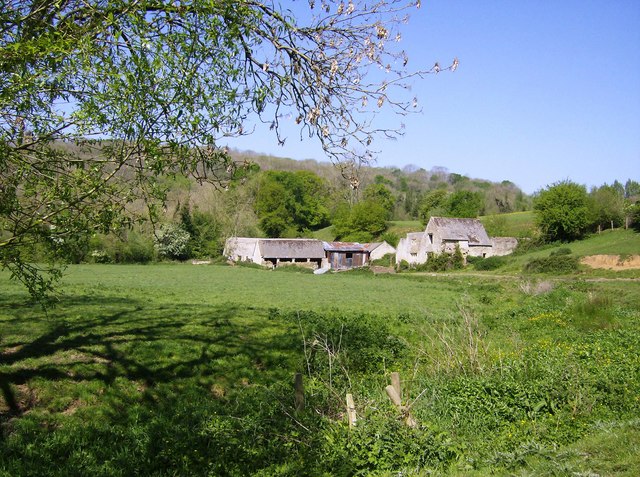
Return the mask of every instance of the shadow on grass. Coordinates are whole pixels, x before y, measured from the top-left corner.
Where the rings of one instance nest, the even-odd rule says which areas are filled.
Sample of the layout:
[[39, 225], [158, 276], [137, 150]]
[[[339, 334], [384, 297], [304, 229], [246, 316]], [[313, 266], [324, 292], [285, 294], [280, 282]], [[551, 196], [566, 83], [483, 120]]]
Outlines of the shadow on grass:
[[39, 306], [17, 305], [11, 296], [0, 298], [0, 474], [4, 471], [21, 474], [63, 475], [73, 468], [96, 475], [167, 473], [189, 474], [242, 475], [279, 458], [283, 451], [282, 442], [272, 434], [288, 435], [291, 425], [299, 430], [306, 427], [293, 418], [292, 378], [300, 363], [300, 343], [296, 328], [268, 317], [268, 312], [234, 305], [204, 306], [193, 304], [159, 305], [141, 300], [104, 297], [71, 297], [67, 297], [45, 315]]

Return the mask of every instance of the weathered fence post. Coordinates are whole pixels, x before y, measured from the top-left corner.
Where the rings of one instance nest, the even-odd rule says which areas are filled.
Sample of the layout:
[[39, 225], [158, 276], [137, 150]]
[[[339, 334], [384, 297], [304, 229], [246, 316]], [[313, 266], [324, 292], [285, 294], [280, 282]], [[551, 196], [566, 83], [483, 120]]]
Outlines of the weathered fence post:
[[393, 386], [397, 393], [400, 399], [402, 399], [402, 393], [400, 381], [400, 376], [398, 372], [392, 372], [391, 375], [391, 385]]
[[303, 411], [305, 403], [304, 400], [304, 393], [303, 378], [302, 373], [296, 373], [294, 378], [295, 400], [295, 407], [296, 413]]
[[408, 407], [402, 405], [400, 381], [398, 373], [392, 373], [391, 379], [393, 384], [386, 386], [385, 390], [388, 396], [392, 402], [400, 412], [404, 418], [405, 424], [410, 427], [416, 427], [417, 423], [411, 415]]
[[348, 393], [346, 395], [346, 403], [348, 420], [350, 428], [353, 428], [356, 424], [357, 417], [356, 412], [355, 406], [352, 394]]

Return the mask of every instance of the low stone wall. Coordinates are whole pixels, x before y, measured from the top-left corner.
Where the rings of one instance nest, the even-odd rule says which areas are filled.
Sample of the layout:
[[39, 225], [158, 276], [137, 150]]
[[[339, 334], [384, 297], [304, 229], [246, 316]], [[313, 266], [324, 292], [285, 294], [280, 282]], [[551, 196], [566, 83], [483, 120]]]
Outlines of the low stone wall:
[[492, 240], [493, 245], [491, 255], [496, 256], [502, 256], [511, 254], [514, 251], [518, 244], [518, 240], [513, 237], [493, 237]]

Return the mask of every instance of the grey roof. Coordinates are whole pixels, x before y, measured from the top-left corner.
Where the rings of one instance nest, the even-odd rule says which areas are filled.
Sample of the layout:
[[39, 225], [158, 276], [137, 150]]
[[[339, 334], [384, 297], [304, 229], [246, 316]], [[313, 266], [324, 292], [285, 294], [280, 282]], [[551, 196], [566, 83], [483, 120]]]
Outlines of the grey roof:
[[363, 253], [369, 251], [364, 244], [362, 244], [355, 242], [323, 242], [324, 249], [325, 251], [340, 252], [359, 252]]
[[478, 219], [464, 218], [431, 217], [426, 229], [426, 233], [438, 233], [443, 240], [452, 240], [459, 241], [464, 240], [468, 241], [470, 246], [491, 246], [492, 242], [489, 238], [483, 225]]
[[293, 259], [298, 258], [321, 259], [325, 257], [324, 249], [321, 241], [313, 239], [262, 239], [258, 242], [262, 258], [270, 258]]

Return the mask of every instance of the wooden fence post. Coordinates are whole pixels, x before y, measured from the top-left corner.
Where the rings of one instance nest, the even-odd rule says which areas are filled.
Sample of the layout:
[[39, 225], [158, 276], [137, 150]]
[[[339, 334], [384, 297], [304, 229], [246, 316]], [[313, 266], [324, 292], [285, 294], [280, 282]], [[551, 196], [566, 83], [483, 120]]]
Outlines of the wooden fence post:
[[[416, 427], [417, 423], [411, 415], [408, 407], [402, 405], [401, 394], [401, 388], [399, 393], [400, 384], [399, 375], [398, 373], [392, 373], [392, 380], [393, 384], [386, 386], [385, 390], [388, 396], [392, 402], [400, 412], [404, 418], [405, 424], [410, 427]], [[396, 375], [394, 378], [394, 374]]]
[[398, 372], [392, 372], [391, 375], [391, 385], [394, 387], [401, 401], [402, 398], [402, 393], [400, 381], [400, 376]]
[[356, 425], [357, 416], [352, 394], [348, 393], [346, 395], [346, 403], [348, 420], [350, 429]]

